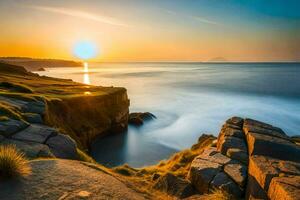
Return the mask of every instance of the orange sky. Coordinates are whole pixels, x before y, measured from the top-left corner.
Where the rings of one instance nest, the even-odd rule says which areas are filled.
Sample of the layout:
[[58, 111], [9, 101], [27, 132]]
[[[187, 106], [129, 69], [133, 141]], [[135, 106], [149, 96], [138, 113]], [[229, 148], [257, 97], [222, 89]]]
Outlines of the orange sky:
[[172, 6], [156, 4], [147, 5], [139, 3], [125, 6], [107, 3], [85, 3], [61, 3], [56, 4], [50, 1], [43, 1], [43, 5], [36, 1], [29, 1], [32, 3], [24, 3], [28, 1], [5, 1], [0, 2], [0, 21], [2, 28], [0, 35], [0, 56], [20, 56], [46, 58], [77, 59], [73, 54], [74, 45], [78, 42], [87, 40], [96, 44], [99, 50], [98, 56], [91, 60], [108, 61], [206, 61], [216, 57], [222, 57], [232, 61], [294, 61], [300, 59], [299, 22], [298, 18], [291, 20], [283, 16], [270, 16], [263, 13], [257, 13], [246, 10], [244, 15], [235, 16], [231, 11], [221, 13], [213, 10], [209, 7], [202, 10], [187, 6]]

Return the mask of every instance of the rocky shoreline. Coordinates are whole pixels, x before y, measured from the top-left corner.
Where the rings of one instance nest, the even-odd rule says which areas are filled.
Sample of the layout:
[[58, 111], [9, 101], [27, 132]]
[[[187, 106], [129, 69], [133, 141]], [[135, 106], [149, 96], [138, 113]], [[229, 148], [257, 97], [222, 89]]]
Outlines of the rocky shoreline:
[[[129, 121], [134, 124], [141, 125], [143, 121], [154, 117], [148, 113], [133, 113], [129, 119], [129, 102], [125, 88], [107, 88], [82, 85], [66, 80], [43, 77], [28, 72], [23, 68], [13, 66], [13, 72], [10, 65], [0, 64], [0, 82], [11, 82], [0, 86], [0, 145], [12, 144], [29, 158], [33, 173], [29, 177], [0, 182], [0, 195], [1, 199], [146, 199], [214, 199], [208, 195], [214, 195], [217, 191], [229, 195], [225, 199], [264, 199], [279, 200], [284, 199], [295, 200], [300, 198], [300, 147], [295, 139], [286, 135], [282, 129], [262, 122], [247, 118], [233, 117], [227, 120], [221, 128], [218, 138], [213, 142], [214, 136], [203, 135], [191, 149], [180, 152], [176, 154], [168, 160], [147, 168], [135, 169], [128, 166], [121, 166], [114, 169], [106, 168], [87, 159], [83, 161], [80, 155], [80, 151], [88, 148], [89, 144], [97, 137], [109, 134], [120, 133], [126, 129]], [[93, 95], [84, 95], [87, 90]]]

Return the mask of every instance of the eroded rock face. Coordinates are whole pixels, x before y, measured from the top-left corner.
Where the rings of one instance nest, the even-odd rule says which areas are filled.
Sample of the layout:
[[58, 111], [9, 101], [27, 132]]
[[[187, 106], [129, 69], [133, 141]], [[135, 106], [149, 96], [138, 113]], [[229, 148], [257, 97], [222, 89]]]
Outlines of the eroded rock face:
[[[245, 199], [300, 199], [300, 193], [299, 181], [300, 173], [300, 147], [279, 128], [266, 123], [251, 119], [244, 119], [237, 117], [232, 117], [223, 125], [218, 137], [217, 144], [217, 148], [209, 148], [206, 150], [193, 161], [190, 172], [191, 181], [198, 191], [202, 193], [216, 189], [225, 190], [235, 196], [239, 197], [244, 195], [246, 190]], [[205, 170], [209, 172], [204, 174]]]
[[289, 176], [287, 177], [277, 177], [273, 178], [269, 187], [268, 195], [270, 199], [275, 200], [280, 200], [284, 199], [287, 200], [291, 200], [300, 199], [300, 176]]
[[201, 193], [206, 193], [209, 191], [209, 187], [211, 182], [216, 175], [221, 171], [222, 167], [222, 165], [218, 163], [207, 160], [204, 160], [198, 157], [196, 157], [193, 161], [188, 175], [189, 179], [197, 190]]
[[154, 185], [153, 188], [168, 193], [169, 195], [176, 196], [180, 198], [184, 198], [192, 195], [195, 194], [195, 191], [192, 185], [189, 181], [186, 180], [175, 176], [169, 173], [166, 174], [160, 177]]

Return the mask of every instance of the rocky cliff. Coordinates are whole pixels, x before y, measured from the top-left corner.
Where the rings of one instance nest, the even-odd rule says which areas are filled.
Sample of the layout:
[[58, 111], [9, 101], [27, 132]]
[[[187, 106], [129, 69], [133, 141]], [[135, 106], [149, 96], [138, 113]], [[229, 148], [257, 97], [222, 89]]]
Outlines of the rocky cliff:
[[188, 177], [199, 193], [207, 193], [217, 189], [225, 190], [237, 198], [254, 199], [270, 199], [274, 200], [289, 199], [293, 200], [300, 199], [300, 147], [293, 142], [280, 128], [265, 123], [250, 119], [243, 119], [238, 117], [234, 117], [226, 121], [221, 130], [217, 142], [217, 146], [208, 148], [193, 160]]
[[57, 156], [55, 157], [76, 159], [76, 148], [87, 149], [91, 141], [96, 137], [112, 133], [119, 133], [125, 130], [127, 127], [129, 108], [129, 101], [127, 97], [126, 89], [122, 88], [89, 86], [73, 82], [70, 80], [45, 77], [28, 72], [23, 67], [0, 63], [0, 142], [3, 144], [14, 144], [20, 149], [24, 150], [29, 157], [38, 157], [42, 155], [46, 157]]

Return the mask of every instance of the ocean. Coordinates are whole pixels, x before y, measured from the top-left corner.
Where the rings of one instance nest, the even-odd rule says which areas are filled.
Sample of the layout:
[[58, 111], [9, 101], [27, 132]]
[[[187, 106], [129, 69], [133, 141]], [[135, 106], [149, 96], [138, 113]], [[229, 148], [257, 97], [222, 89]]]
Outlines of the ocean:
[[73, 79], [74, 81], [104, 86], [118, 86], [126, 88], [131, 102], [130, 112], [142, 112], [147, 111], [152, 113], [158, 118], [148, 122], [141, 127], [135, 127], [129, 126], [127, 133], [104, 137], [96, 140], [92, 146], [91, 155], [100, 163], [111, 167], [127, 163], [132, 166], [137, 167], [154, 164], [160, 160], [165, 159], [175, 152], [190, 147], [203, 133], [217, 135], [224, 121], [232, 116], [238, 116], [252, 118], [263, 121], [282, 128], [289, 135], [300, 135], [300, 63], [89, 63], [89, 69], [77, 68], [46, 68], [46, 72], [39, 72], [39, 74], [55, 77]]

